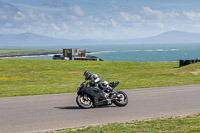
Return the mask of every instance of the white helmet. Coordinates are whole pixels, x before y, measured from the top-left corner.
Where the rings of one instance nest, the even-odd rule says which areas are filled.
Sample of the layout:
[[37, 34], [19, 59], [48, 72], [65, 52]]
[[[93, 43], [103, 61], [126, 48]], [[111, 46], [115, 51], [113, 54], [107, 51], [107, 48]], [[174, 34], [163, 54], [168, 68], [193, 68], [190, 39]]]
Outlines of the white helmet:
[[101, 81], [100, 87], [104, 89], [107, 89], [108, 87], [108, 82], [107, 81], [103, 81], [102, 83]]

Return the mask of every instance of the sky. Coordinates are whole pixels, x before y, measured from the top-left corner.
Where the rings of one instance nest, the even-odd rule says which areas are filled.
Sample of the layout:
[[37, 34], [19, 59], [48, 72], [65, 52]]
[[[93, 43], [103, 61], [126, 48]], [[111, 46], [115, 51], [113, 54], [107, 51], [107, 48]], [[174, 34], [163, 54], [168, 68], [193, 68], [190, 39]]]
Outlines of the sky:
[[200, 0], [0, 0], [0, 34], [9, 34], [32, 33], [57, 38], [77, 40], [83, 39], [106, 40], [119, 40], [128, 39], [149, 37], [160, 34], [164, 32], [174, 30], [200, 33]]

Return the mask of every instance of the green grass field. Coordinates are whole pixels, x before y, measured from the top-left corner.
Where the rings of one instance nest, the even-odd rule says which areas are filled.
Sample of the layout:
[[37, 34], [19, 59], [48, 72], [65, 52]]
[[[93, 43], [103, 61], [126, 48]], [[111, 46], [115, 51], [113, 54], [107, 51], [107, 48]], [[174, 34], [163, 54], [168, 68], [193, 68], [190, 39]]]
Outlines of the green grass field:
[[36, 54], [47, 53], [56, 52], [60, 52], [57, 50], [58, 51], [48, 50], [29, 50], [17, 49], [19, 50], [15, 49], [0, 49], [0, 56], [4, 56], [19, 55], [23, 55]]
[[122, 123], [114, 123], [98, 126], [94, 126], [79, 128], [68, 129], [62, 130], [52, 131], [48, 133], [199, 133], [200, 131], [200, 114], [196, 114], [194, 115], [183, 116], [167, 118], [162, 118], [151, 120], [134, 121], [130, 122]]
[[117, 89], [123, 89], [144, 88], [166, 86], [188, 85], [191, 84], [200, 84], [200, 65], [199, 63], [179, 68], [178, 62], [121, 62], [105, 61], [101, 62], [91, 61], [77, 61], [55, 60], [44, 60], [22, 59], [0, 59], [0, 97], [22, 96], [29, 95], [51, 94], [62, 93], [75, 92], [80, 80], [83, 80], [83, 72], [86, 70], [90, 70], [95, 73], [109, 82], [114, 81], [121, 81]]

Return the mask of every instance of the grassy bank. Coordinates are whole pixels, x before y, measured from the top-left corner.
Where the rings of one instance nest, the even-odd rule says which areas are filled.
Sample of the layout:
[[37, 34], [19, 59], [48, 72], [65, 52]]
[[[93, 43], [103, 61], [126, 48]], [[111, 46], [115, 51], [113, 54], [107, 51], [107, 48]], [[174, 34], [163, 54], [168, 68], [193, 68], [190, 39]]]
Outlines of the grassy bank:
[[78, 84], [80, 80], [83, 80], [83, 72], [86, 70], [90, 70], [95, 73], [96, 73], [103, 78], [109, 82], [114, 81], [121, 81], [117, 89], [147, 88], [151, 87], [170, 86], [183, 85], [196, 84], [200, 83], [199, 73], [200, 75], [200, 63], [194, 64], [180, 68], [178, 68], [178, 62], [118, 62], [106, 61], [102, 62], [90, 61], [74, 61], [52, 60], [42, 60], [20, 59], [0, 59], [0, 97], [19, 96], [31, 95], [48, 94], [75, 92]]
[[197, 115], [192, 115], [181, 117], [180, 115], [179, 117], [163, 118], [151, 120], [135, 121], [124, 123], [115, 123], [98, 126], [92, 126], [85, 128], [78, 128], [62, 130], [55, 131], [49, 132], [51, 133], [147, 133], [161, 133], [159, 132], [165, 133], [169, 133], [167, 132], [174, 133], [199, 133], [200, 131], [200, 114], [195, 114]]
[[61, 53], [61, 51], [46, 50], [29, 50], [17, 49], [19, 50], [15, 49], [0, 49], [0, 57], [9, 56], [7, 57], [14, 56], [20, 56], [24, 55], [22, 56], [30, 55], [39, 54], [54, 53]]

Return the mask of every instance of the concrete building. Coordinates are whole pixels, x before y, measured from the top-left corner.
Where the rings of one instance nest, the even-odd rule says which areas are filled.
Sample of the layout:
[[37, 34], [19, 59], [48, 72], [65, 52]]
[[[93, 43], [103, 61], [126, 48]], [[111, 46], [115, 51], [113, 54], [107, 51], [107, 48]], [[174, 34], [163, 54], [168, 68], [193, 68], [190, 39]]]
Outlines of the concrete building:
[[82, 58], [80, 57], [85, 58], [86, 58], [86, 49], [80, 50], [77, 48], [70, 48], [66, 49], [63, 49], [63, 56], [66, 58], [64, 59], [73, 60], [76, 58]]
[[86, 49], [81, 50], [77, 48], [69, 48], [67, 49], [63, 49], [63, 55], [65, 60], [88, 60], [99, 61], [103, 61], [103, 60], [97, 57], [93, 56], [88, 56], [90, 55], [86, 56]]

